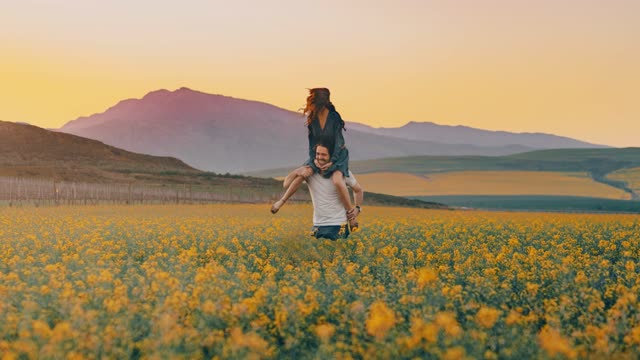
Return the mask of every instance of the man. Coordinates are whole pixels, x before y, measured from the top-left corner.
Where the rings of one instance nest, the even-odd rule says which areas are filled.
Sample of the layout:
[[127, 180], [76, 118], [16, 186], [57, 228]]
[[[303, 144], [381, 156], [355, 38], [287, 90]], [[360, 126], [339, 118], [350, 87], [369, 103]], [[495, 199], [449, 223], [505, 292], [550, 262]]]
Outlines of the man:
[[[352, 228], [357, 228], [357, 217], [361, 211], [361, 205], [363, 201], [363, 188], [356, 180], [353, 174], [349, 171], [349, 176], [344, 178], [348, 186], [352, 188], [354, 195], [355, 207], [347, 213], [338, 195], [336, 186], [331, 179], [323, 178], [322, 173], [315, 173], [306, 179], [311, 196], [314, 209], [313, 222], [314, 226], [313, 235], [317, 238], [325, 238], [336, 241], [339, 238], [347, 238]], [[330, 161], [329, 149], [321, 144], [316, 145], [315, 158], [320, 167]]]

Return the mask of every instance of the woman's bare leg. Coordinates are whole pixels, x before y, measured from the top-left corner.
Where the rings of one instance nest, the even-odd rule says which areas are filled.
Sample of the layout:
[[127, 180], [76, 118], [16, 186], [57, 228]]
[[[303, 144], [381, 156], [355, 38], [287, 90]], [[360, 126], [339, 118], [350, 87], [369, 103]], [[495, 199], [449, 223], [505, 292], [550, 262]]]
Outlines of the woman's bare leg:
[[313, 169], [309, 166], [305, 165], [291, 171], [284, 179], [283, 182], [283, 188], [288, 188], [293, 180], [294, 180], [296, 176], [303, 176], [305, 179], [313, 174]]
[[332, 175], [333, 182], [337, 188], [339, 198], [343, 205], [346, 211], [350, 211], [352, 207], [349, 195], [346, 184], [344, 180], [344, 177], [341, 171], [335, 171]]
[[348, 220], [351, 230], [351, 231], [355, 231], [359, 226], [357, 218], [349, 218], [349, 212], [353, 209], [351, 201], [343, 175], [340, 171], [335, 171], [333, 175], [332, 174], [332, 179], [337, 188], [339, 197], [344, 206], [348, 216]]
[[283, 181], [283, 188], [288, 188], [293, 180], [294, 179], [297, 177], [296, 170], [294, 170], [287, 175]]
[[281, 199], [277, 201], [272, 205], [271, 210], [273, 214], [277, 213], [287, 200], [298, 190], [302, 183], [307, 177], [312, 175], [313, 171], [310, 167], [302, 167], [295, 170], [286, 177], [285, 182], [289, 178], [289, 183], [287, 189]]

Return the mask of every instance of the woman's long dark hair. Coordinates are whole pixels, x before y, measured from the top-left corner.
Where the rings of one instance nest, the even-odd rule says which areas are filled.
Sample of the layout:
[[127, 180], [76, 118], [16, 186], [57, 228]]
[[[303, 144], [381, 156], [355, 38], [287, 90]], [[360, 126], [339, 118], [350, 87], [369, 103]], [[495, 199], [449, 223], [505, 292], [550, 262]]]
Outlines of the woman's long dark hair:
[[[330, 98], [330, 93], [329, 89], [325, 88], [313, 88], [309, 90], [309, 95], [307, 98], [307, 103], [303, 113], [307, 114], [307, 118], [306, 125], [309, 129], [314, 119], [317, 119], [319, 113], [326, 107], [329, 111], [337, 112], [335, 106], [331, 103]], [[345, 131], [345, 122], [339, 116], [340, 126]]]

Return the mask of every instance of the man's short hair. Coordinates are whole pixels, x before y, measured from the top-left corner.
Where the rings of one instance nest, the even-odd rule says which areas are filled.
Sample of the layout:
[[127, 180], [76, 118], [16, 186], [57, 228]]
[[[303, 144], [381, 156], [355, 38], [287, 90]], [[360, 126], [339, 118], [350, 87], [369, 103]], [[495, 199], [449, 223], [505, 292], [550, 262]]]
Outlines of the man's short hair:
[[329, 156], [331, 156], [331, 150], [326, 144], [322, 142], [318, 142], [314, 147], [314, 153], [317, 149], [317, 147], [321, 146], [327, 149], [329, 153]]

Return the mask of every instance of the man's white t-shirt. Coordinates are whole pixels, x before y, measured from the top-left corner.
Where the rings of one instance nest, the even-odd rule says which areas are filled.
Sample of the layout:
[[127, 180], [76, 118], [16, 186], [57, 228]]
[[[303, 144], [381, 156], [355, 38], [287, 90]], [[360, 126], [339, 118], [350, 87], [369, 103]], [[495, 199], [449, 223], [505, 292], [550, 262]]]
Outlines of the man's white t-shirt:
[[[312, 200], [314, 209], [313, 222], [314, 226], [330, 226], [341, 225], [347, 222], [346, 212], [343, 205], [338, 196], [338, 191], [331, 178], [328, 179], [317, 173], [315, 173], [307, 179], [308, 186]], [[349, 176], [345, 178], [346, 185], [351, 187], [355, 186], [357, 182], [352, 172], [349, 170]]]

